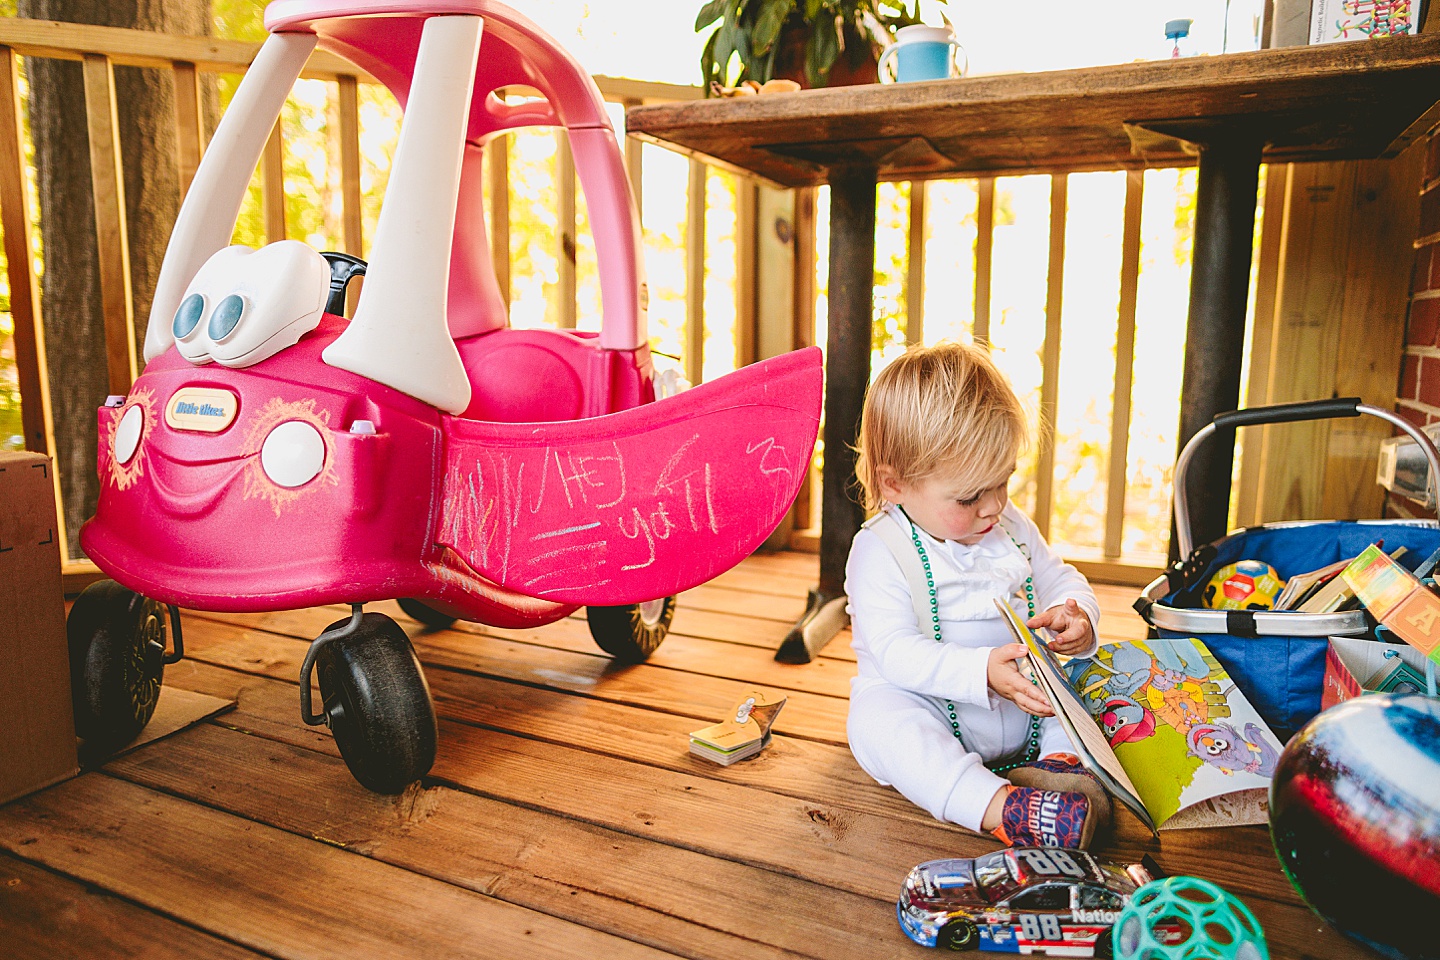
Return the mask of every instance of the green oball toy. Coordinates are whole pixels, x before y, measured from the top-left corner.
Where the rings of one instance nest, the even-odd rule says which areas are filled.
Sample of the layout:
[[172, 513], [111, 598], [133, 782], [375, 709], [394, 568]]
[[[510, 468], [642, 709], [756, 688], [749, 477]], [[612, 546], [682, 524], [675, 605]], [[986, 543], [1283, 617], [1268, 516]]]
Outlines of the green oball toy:
[[1261, 926], [1247, 906], [1239, 899], [1214, 883], [1196, 877], [1174, 876], [1150, 882], [1136, 890], [1120, 914], [1113, 928], [1113, 953], [1116, 960], [1269, 960], [1268, 950]]

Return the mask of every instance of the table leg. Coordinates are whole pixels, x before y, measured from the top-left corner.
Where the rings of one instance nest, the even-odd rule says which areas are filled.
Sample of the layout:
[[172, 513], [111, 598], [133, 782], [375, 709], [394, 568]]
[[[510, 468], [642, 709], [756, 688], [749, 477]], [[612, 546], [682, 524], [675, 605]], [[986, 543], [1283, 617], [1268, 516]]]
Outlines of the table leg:
[[[1182, 392], [1178, 451], [1217, 414], [1238, 407], [1250, 273], [1261, 143], [1249, 140], [1202, 145], [1199, 163], [1190, 296]], [[1187, 497], [1193, 544], [1210, 543], [1227, 533], [1234, 448], [1234, 431], [1218, 433], [1197, 450], [1189, 469], [1185, 491], [1176, 490], [1174, 495]], [[1176, 537], [1171, 533], [1171, 560], [1176, 559]]]
[[828, 269], [828, 317], [819, 584], [809, 594], [806, 611], [776, 651], [776, 660], [789, 663], [807, 663], [845, 624], [844, 568], [852, 540], [865, 517], [853, 493], [855, 442], [870, 371], [876, 205], [876, 175], [872, 169], [835, 174], [830, 185], [830, 245]]

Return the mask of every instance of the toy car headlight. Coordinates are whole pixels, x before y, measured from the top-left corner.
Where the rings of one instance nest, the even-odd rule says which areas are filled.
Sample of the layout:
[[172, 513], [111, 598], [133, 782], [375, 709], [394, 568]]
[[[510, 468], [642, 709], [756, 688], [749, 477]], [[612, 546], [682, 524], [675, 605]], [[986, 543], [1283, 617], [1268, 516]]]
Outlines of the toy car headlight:
[[280, 424], [267, 435], [261, 449], [261, 466], [267, 477], [279, 486], [289, 488], [299, 487], [315, 478], [324, 466], [326, 449], [324, 439], [315, 427], [304, 421], [293, 420]]
[[112, 448], [115, 459], [121, 465], [127, 464], [136, 453], [143, 432], [144, 416], [140, 405], [132, 405], [121, 418], [112, 439]]

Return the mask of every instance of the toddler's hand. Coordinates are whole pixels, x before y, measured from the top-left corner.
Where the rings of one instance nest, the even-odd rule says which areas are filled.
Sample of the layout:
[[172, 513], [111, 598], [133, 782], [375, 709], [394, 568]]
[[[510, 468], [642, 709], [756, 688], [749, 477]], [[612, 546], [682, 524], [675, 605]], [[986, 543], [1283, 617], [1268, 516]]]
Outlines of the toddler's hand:
[[1031, 618], [1026, 625], [1033, 629], [1043, 627], [1051, 630], [1054, 636], [1047, 646], [1056, 653], [1069, 656], [1088, 648], [1094, 639], [1094, 630], [1088, 615], [1074, 599], [1067, 599], [1064, 604], [1055, 606]]
[[992, 649], [989, 655], [987, 667], [987, 680], [990, 688], [1003, 697], [1013, 702], [1027, 713], [1037, 716], [1052, 716], [1053, 711], [1044, 693], [1021, 673], [1016, 663], [1016, 658], [1026, 656], [1026, 649], [1021, 643], [1013, 643]]

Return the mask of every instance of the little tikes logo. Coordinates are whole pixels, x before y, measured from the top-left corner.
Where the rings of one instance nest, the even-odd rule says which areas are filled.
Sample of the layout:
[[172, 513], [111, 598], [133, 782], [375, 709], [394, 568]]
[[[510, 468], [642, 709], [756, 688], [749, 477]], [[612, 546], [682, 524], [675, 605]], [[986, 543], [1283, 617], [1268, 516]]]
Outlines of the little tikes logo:
[[238, 409], [238, 397], [226, 389], [186, 387], [172, 395], [166, 407], [165, 417], [167, 423], [174, 429], [205, 432], [219, 432], [225, 429], [234, 419]]

